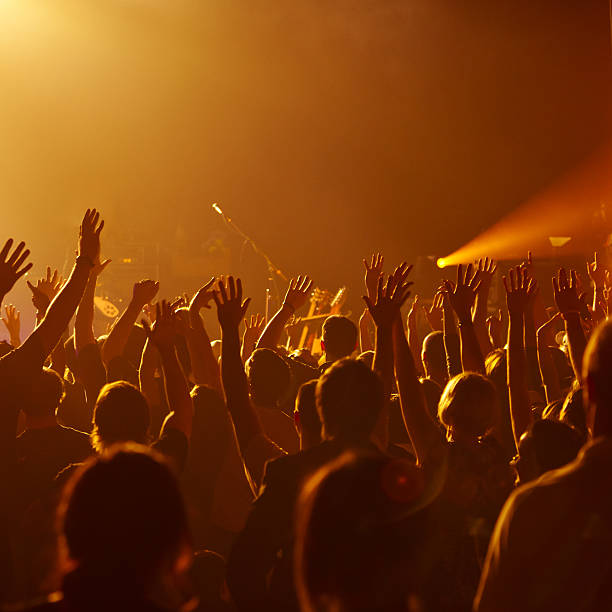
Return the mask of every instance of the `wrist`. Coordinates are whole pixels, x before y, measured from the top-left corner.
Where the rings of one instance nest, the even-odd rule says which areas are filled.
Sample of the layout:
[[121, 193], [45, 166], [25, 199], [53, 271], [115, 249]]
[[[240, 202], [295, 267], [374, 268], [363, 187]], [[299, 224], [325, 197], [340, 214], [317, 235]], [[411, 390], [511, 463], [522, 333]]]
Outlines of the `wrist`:
[[290, 315], [294, 314], [296, 312], [296, 308], [291, 304], [287, 302], [284, 302], [281, 309]]
[[95, 264], [92, 258], [87, 255], [83, 254], [79, 254], [76, 258], [75, 262], [76, 262], [77, 265], [81, 265], [86, 266], [91, 269], [94, 268]]

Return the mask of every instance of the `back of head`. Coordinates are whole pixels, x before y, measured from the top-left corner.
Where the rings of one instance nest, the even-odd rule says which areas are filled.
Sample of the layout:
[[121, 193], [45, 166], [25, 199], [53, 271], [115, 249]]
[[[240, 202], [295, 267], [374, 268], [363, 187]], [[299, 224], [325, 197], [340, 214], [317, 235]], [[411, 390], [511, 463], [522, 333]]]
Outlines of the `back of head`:
[[495, 426], [499, 412], [495, 387], [486, 377], [474, 372], [468, 372], [458, 375], [451, 379], [446, 386], [440, 399], [438, 410], [438, 418], [446, 428], [450, 438], [458, 440], [475, 441], [486, 434]]
[[325, 319], [322, 328], [322, 340], [328, 360], [337, 360], [351, 355], [356, 348], [358, 336], [358, 331], [356, 326], [351, 320], [344, 316], [340, 315], [333, 315]]
[[[76, 568], [65, 578], [64, 591], [68, 599], [81, 597], [102, 598], [116, 594], [144, 594], [160, 577], [160, 573], [172, 572], [182, 554], [189, 550], [189, 533], [184, 503], [176, 479], [161, 457], [147, 448], [136, 445], [118, 446], [107, 454], [91, 459], [74, 475], [65, 488], [59, 508], [59, 524], [67, 555]], [[94, 586], [103, 587], [103, 592], [90, 592]]]
[[594, 437], [602, 435], [612, 436], [612, 321], [609, 320], [599, 326], [592, 335], [587, 346], [583, 360], [583, 379], [586, 383], [586, 393], [585, 402], [587, 407], [588, 423]]
[[434, 331], [427, 335], [423, 341], [422, 352], [422, 361], [427, 371], [428, 375], [443, 373], [447, 372], [446, 354], [443, 335], [442, 331]]
[[118, 442], [135, 442], [143, 444], [147, 442], [150, 419], [149, 407], [144, 396], [137, 387], [125, 381], [118, 381], [106, 385], [102, 388], [95, 405], [93, 419], [92, 444], [98, 452]]
[[61, 377], [54, 371], [48, 368], [44, 368], [33, 381], [21, 405], [22, 410], [27, 416], [34, 417], [47, 417], [55, 415], [56, 410], [60, 403], [64, 394], [64, 386]]
[[416, 503], [423, 490], [423, 478], [418, 468], [401, 460], [349, 453], [321, 469], [305, 483], [298, 506], [295, 555], [295, 579], [302, 610], [307, 612], [340, 610], [351, 611], [402, 610], [407, 598], [417, 590], [414, 568], [424, 563], [421, 559], [426, 511], [416, 511]]
[[295, 413], [298, 426], [304, 436], [314, 444], [320, 442], [321, 438], [321, 431], [322, 427], [316, 404], [316, 389], [318, 381], [315, 379], [302, 384], [298, 391], [295, 404]]
[[534, 422], [521, 438], [519, 445], [519, 462], [517, 466], [520, 478], [521, 484], [534, 479], [548, 471], [557, 469], [569, 463], [575, 459], [582, 445], [582, 439], [579, 433], [566, 424], [555, 420], [541, 419]]
[[286, 361], [271, 349], [256, 349], [246, 363], [246, 372], [250, 387], [251, 397], [256, 404], [267, 407], [277, 406], [287, 393], [291, 382], [291, 371]]
[[367, 441], [374, 429], [384, 404], [384, 395], [382, 382], [378, 376], [362, 362], [346, 358], [337, 362], [319, 379], [316, 390], [317, 409], [323, 426], [323, 437], [359, 441]]

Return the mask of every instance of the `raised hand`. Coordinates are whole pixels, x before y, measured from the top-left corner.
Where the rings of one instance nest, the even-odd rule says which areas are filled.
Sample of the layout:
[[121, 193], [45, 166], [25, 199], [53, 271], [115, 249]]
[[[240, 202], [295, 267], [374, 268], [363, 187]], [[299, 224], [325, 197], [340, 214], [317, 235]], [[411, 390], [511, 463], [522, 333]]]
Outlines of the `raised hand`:
[[17, 348], [21, 344], [20, 337], [20, 314], [13, 305], [5, 305], [5, 316], [1, 319], [9, 333], [9, 337], [13, 348]]
[[100, 234], [104, 226], [104, 221], [101, 220], [99, 212], [95, 209], [87, 209], [80, 227], [79, 240], [79, 246], [78, 255], [86, 258], [90, 261], [92, 266], [98, 261], [100, 253]]
[[11, 290], [18, 279], [31, 269], [32, 263], [24, 264], [30, 253], [29, 249], [25, 249], [25, 243], [21, 241], [10, 255], [9, 253], [13, 244], [13, 240], [9, 238], [0, 252], [0, 300]]
[[596, 289], [602, 289], [605, 284], [607, 275], [607, 271], [605, 267], [598, 259], [598, 254], [596, 251], [594, 255], [594, 259], [591, 263], [587, 261], [587, 272], [589, 277], [593, 283]]
[[479, 270], [473, 271], [473, 267], [470, 263], [463, 271], [463, 266], [460, 264], [457, 269], [457, 279], [454, 285], [449, 281], [445, 280], [443, 284], [444, 290], [448, 297], [449, 301], [459, 320], [460, 324], [468, 323], [472, 321], [471, 310], [474, 304], [479, 286]]
[[298, 276], [297, 279], [292, 279], [290, 283], [284, 299], [283, 306], [288, 306], [295, 312], [304, 305], [308, 301], [312, 284], [312, 280], [310, 280], [308, 276]]
[[506, 292], [506, 297], [508, 310], [511, 317], [524, 315], [527, 310], [532, 307], [534, 297], [538, 290], [537, 283], [529, 277], [525, 267], [518, 266], [514, 269], [510, 269], [508, 276], [503, 276], [503, 282]]
[[214, 301], [214, 292], [213, 285], [217, 279], [213, 276], [204, 286], [199, 289], [191, 300], [189, 306], [190, 312], [199, 312], [202, 308], [211, 309], [210, 303]]
[[133, 301], [143, 307], [147, 304], [150, 304], [159, 291], [159, 282], [147, 279], [135, 283], [133, 287]]
[[560, 268], [557, 276], [552, 279], [555, 302], [560, 313], [564, 316], [571, 313], [579, 314], [582, 310], [583, 306], [579, 296], [577, 274], [575, 270], [571, 270], [569, 279], [565, 268]]
[[38, 280], [34, 286], [29, 280], [27, 284], [32, 294], [32, 302], [39, 314], [44, 314], [48, 307], [62, 287], [63, 283], [63, 279], [59, 274], [58, 269], [51, 272], [51, 268], [47, 266], [46, 276]]
[[434, 296], [432, 304], [430, 308], [424, 306], [423, 309], [427, 320], [433, 332], [434, 331], [441, 331], [443, 328], [443, 309], [444, 297], [443, 292], [437, 291]]
[[371, 299], [375, 298], [377, 291], [378, 281], [381, 276], [384, 262], [384, 257], [379, 253], [371, 255], [371, 260], [369, 263], [365, 258], [363, 261], [366, 272], [365, 273], [365, 283], [368, 295]]
[[251, 300], [249, 297], [243, 301], [242, 283], [240, 278], [234, 280], [233, 276], [229, 276], [228, 280], [220, 280], [213, 296], [217, 309], [218, 320], [222, 328], [234, 328], [238, 330], [240, 323], [245, 315]]
[[391, 328], [395, 320], [399, 317], [401, 308], [410, 295], [409, 287], [414, 283], [405, 281], [412, 268], [406, 264], [401, 264], [387, 280], [383, 287], [383, 277], [379, 277], [375, 300], [367, 296], [363, 296], [364, 301], [377, 327], [386, 327]]
[[170, 305], [165, 299], [155, 305], [155, 321], [152, 327], [146, 319], [142, 319], [141, 323], [149, 340], [161, 351], [174, 348], [176, 337], [177, 325], [175, 320], [176, 316]]
[[257, 339], [261, 334], [265, 326], [265, 320], [264, 316], [258, 313], [250, 316], [250, 321], [248, 317], [245, 320], [245, 333], [244, 331], [245, 339], [248, 335], [249, 339], [253, 338]]
[[476, 268], [479, 274], [479, 278], [481, 287], [486, 286], [490, 286], [494, 275], [497, 269], [497, 265], [491, 258], [486, 257], [483, 259], [479, 259], [476, 263]]

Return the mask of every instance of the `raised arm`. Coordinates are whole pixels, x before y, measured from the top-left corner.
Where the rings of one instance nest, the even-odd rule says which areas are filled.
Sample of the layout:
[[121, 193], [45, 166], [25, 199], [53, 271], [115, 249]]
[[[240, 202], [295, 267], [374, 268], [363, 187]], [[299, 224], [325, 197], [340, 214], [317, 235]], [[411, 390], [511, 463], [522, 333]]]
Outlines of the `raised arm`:
[[587, 273], [593, 285], [593, 296], [592, 307], [593, 311], [597, 311], [600, 303], [604, 301], [604, 295], [605, 283], [607, 275], [607, 271], [603, 263], [599, 260], [599, 256], [597, 252], [595, 252], [593, 262], [587, 262]]
[[[448, 292], [444, 290], [442, 291], [443, 301], [443, 335], [447, 366], [448, 376], [449, 380], [462, 372], [460, 343], [454, 311], [451, 305]], [[454, 285], [448, 282], [449, 289], [454, 289]]]
[[461, 264], [457, 268], [457, 280], [454, 286], [448, 281], [444, 281], [444, 287], [451, 305], [457, 316], [459, 324], [461, 359], [463, 371], [472, 371], [484, 374], [485, 370], [484, 359], [475, 331], [472, 319], [471, 310], [474, 304], [479, 285], [479, 273], [477, 269], [474, 273], [470, 263], [464, 270]]
[[479, 283], [473, 313], [473, 320], [475, 332], [478, 340], [481, 352], [484, 357], [494, 348], [490, 340], [487, 328], [488, 304], [488, 298], [494, 275], [497, 269], [497, 264], [488, 258], [478, 260], [477, 264], [477, 268], [479, 272]]
[[536, 283], [528, 277], [524, 269], [518, 267], [514, 270], [510, 270], [508, 277], [503, 277], [504, 286], [506, 290], [507, 304], [509, 313], [508, 350], [507, 364], [508, 370], [508, 381], [512, 427], [516, 446], [518, 448], [520, 439], [531, 423], [532, 419], [529, 398], [527, 379], [527, 366], [524, 343], [524, 324], [525, 312], [537, 289]]
[[360, 353], [373, 350], [375, 349], [370, 333], [370, 324], [372, 321], [369, 311], [366, 307], [359, 319], [359, 331]]
[[400, 311], [402, 305], [408, 297], [410, 284], [405, 282], [406, 277], [402, 275], [399, 282], [388, 282], [383, 290], [381, 281], [375, 302], [369, 297], [363, 296], [377, 327], [377, 333], [383, 338], [391, 337], [395, 364], [395, 373], [404, 421], [420, 465], [426, 464], [437, 439], [442, 443], [439, 431], [427, 413], [413, 358], [403, 328]]
[[422, 341], [418, 333], [418, 313], [421, 309], [419, 296], [415, 295], [414, 299], [407, 316], [407, 339], [413, 358], [415, 364], [420, 374], [422, 370], [421, 354], [422, 348]]
[[550, 348], [553, 341], [551, 337], [555, 325], [562, 316], [557, 313], [537, 330], [537, 348], [540, 373], [544, 388], [547, 404], [562, 398], [561, 386], [558, 373], [554, 363]]
[[156, 295], [159, 289], [159, 283], [151, 280], [143, 280], [134, 284], [132, 297], [126, 309], [115, 323], [102, 347], [102, 357], [104, 362], [107, 367], [114, 358], [120, 356], [123, 352], [133, 327], [142, 311], [144, 306], [152, 301]]
[[45, 358], [49, 355], [60, 339], [83, 296], [90, 272], [99, 256], [100, 248], [100, 236], [104, 223], [95, 209], [88, 209], [83, 219], [80, 230], [78, 254], [75, 265], [68, 280], [50, 304], [42, 321], [24, 342], [23, 347], [35, 342], [42, 350]]
[[221, 393], [222, 389], [219, 366], [212, 349], [210, 340], [199, 312], [204, 308], [209, 309], [214, 296], [213, 285], [215, 281], [214, 276], [209, 282], [199, 289], [189, 304], [189, 332], [187, 336], [188, 347], [190, 352], [194, 382], [199, 385], [207, 385], [216, 389]]
[[256, 438], [265, 437], [259, 418], [250, 400], [248, 383], [240, 353], [239, 328], [250, 302], [250, 298], [243, 300], [241, 280], [230, 277], [225, 281], [219, 281], [218, 290], [214, 295], [222, 336], [221, 363], [221, 374], [227, 407], [233, 421], [240, 454], [243, 459], [253, 490], [257, 492], [262, 482], [266, 460], [279, 456], [282, 452], [269, 440], [265, 451], [259, 454], [251, 461], [249, 448]]
[[582, 361], [586, 346], [586, 337], [581, 322], [581, 313], [582, 307], [578, 293], [576, 272], [572, 269], [569, 280], [565, 269], [561, 268], [557, 276], [553, 278], [553, 288], [556, 305], [564, 320], [568, 341], [571, 363], [577, 380], [582, 383]]
[[0, 307], [6, 296], [13, 287], [19, 278], [20, 278], [32, 267], [32, 263], [24, 264], [30, 253], [29, 249], [25, 249], [25, 242], [19, 243], [12, 253], [10, 253], [13, 243], [13, 239], [8, 239], [0, 252]]
[[98, 258], [89, 274], [89, 278], [82, 298], [76, 312], [74, 334], [75, 349], [78, 354], [83, 348], [96, 342], [93, 326], [94, 318], [94, 301], [96, 284], [99, 276], [110, 262], [109, 258], [101, 263]]
[[308, 301], [309, 296], [312, 283], [308, 276], [298, 276], [298, 278], [291, 280], [285, 296], [283, 304], [273, 318], [269, 321], [257, 343], [257, 348], [267, 348], [275, 350], [280, 343], [283, 331], [291, 316]]
[[152, 327], [144, 318], [142, 324], [147, 336], [147, 340], [153, 343], [160, 354], [166, 389], [168, 405], [171, 411], [164, 423], [162, 430], [162, 436], [166, 428], [173, 428], [179, 430], [189, 439], [191, 435], [193, 414], [193, 407], [187, 383], [176, 353], [176, 331], [175, 314], [166, 300], [156, 304], [156, 320]]

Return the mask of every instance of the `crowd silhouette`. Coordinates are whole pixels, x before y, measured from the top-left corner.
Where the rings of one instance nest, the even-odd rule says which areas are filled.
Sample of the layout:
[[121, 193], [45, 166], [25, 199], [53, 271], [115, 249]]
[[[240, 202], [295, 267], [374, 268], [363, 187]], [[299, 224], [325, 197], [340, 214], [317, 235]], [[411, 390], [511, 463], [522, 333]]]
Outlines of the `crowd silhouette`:
[[[9, 239], [0, 252], [0, 297], [9, 341], [0, 344], [0, 474], [3, 496], [0, 527], [0, 601], [6, 610], [170, 610], [338, 612], [367, 611], [394, 612], [612, 610], [612, 495], [608, 485], [612, 466], [612, 278], [599, 256], [585, 263], [586, 280], [575, 270], [560, 269], [552, 280], [554, 303], [545, 304], [537, 282], [546, 282], [531, 255], [504, 275], [505, 309], [491, 309], [489, 295], [498, 266], [489, 258], [458, 266], [454, 280], [442, 278], [434, 296], [418, 301], [407, 262], [385, 272], [381, 253], [365, 261], [364, 308], [358, 320], [330, 312], [313, 344], [295, 341], [300, 312], [309, 301], [314, 285], [307, 275], [291, 280], [280, 308], [268, 319], [248, 312], [250, 299], [239, 277], [210, 278], [193, 297], [157, 299], [161, 285], [152, 279], [135, 282], [129, 303], [105, 336], [94, 333], [94, 300], [98, 279], [110, 262], [101, 257], [100, 239], [105, 225], [98, 211], [87, 209], [80, 227], [76, 260], [67, 281], [50, 268], [39, 281], [27, 281], [38, 322], [22, 342], [19, 313], [5, 298], [31, 267], [29, 249]], [[218, 326], [205, 328], [202, 309], [216, 310]]]

